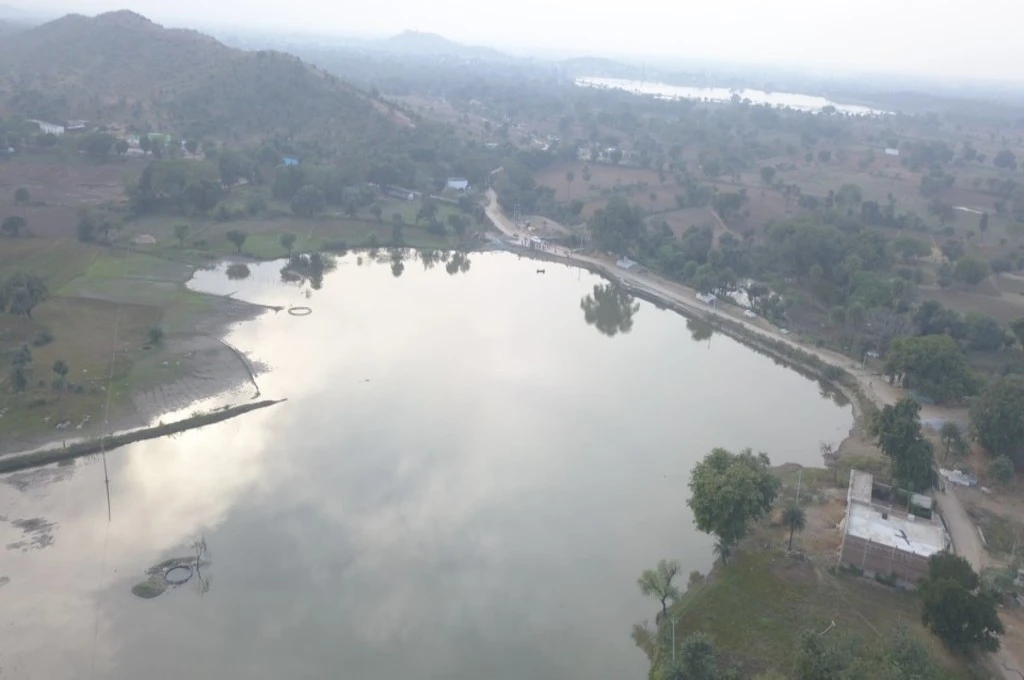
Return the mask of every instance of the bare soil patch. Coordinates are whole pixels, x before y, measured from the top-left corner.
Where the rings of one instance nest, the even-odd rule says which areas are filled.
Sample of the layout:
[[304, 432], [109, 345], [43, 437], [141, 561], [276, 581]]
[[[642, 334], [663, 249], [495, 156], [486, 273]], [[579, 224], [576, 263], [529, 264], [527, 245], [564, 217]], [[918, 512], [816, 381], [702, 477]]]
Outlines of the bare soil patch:
[[33, 202], [42, 202], [51, 206], [76, 207], [83, 204], [93, 204], [117, 200], [124, 196], [124, 178], [126, 174], [136, 174], [141, 172], [145, 165], [143, 160], [114, 160], [99, 165], [79, 158], [71, 158], [64, 161], [48, 158], [30, 158], [23, 157], [0, 164], [0, 209], [7, 209], [14, 204], [13, 194], [19, 187], [25, 187], [31, 192]]

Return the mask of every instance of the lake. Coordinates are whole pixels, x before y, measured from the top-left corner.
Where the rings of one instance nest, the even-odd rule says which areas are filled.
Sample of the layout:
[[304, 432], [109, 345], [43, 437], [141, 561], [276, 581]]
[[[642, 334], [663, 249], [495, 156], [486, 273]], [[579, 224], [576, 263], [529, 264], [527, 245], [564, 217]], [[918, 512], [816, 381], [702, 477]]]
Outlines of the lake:
[[[522, 259], [507, 253], [478, 254], [432, 263], [400, 250], [376, 263], [365, 254], [341, 257], [334, 271], [281, 274], [282, 263], [249, 264], [249, 279], [228, 280], [224, 267], [196, 274], [192, 287], [271, 305], [310, 308], [270, 312], [234, 327], [227, 339], [264, 370], [257, 378], [264, 397], [289, 401], [214, 426], [109, 452], [110, 522], [100, 458], [0, 477], [0, 626], [0, 676], [23, 679], [186, 677], [230, 679], [274, 678], [569, 679], [646, 677], [647, 660], [628, 637], [633, 623], [653, 619], [659, 605], [640, 596], [635, 579], [662, 558], [680, 559], [684, 574], [711, 567], [711, 539], [695, 531], [687, 506], [689, 469], [714, 446], [765, 450], [776, 463], [820, 464], [819, 441], [840, 442], [852, 424], [852, 410], [825, 397], [819, 385], [682, 316], [628, 298], [594, 275], [568, 267]], [[209, 551], [202, 577], [150, 600], [130, 592], [153, 564], [191, 554], [190, 542], [204, 536]]]
[[756, 105], [768, 105], [774, 107], [786, 107], [798, 110], [816, 112], [829, 105], [833, 106], [838, 112], [853, 115], [887, 115], [889, 112], [858, 105], [836, 103], [822, 96], [780, 92], [767, 92], [756, 89], [734, 89], [724, 88], [676, 86], [663, 83], [611, 78], [591, 77], [576, 78], [576, 84], [587, 87], [619, 89], [642, 95], [648, 95], [666, 99], [690, 99], [703, 101], [728, 102], [735, 95]]

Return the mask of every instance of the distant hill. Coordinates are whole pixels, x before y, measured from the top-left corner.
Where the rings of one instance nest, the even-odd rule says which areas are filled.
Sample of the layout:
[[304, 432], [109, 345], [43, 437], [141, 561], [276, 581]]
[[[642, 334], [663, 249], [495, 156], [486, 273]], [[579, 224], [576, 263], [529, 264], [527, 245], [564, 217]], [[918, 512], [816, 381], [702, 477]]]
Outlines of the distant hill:
[[495, 61], [507, 61], [513, 58], [493, 48], [466, 45], [448, 39], [436, 34], [413, 31], [406, 31], [375, 44], [376, 48], [391, 52], [409, 55], [440, 56], [450, 56], [463, 59]]
[[133, 12], [119, 11], [91, 18], [72, 14], [0, 40], [0, 98], [7, 109], [31, 117], [57, 120], [84, 119], [98, 124], [121, 125], [170, 132], [190, 138], [206, 137], [245, 140], [270, 136], [313, 139], [326, 148], [370, 143], [408, 120], [364, 92], [292, 56], [277, 52], [248, 52], [232, 48], [196, 31], [164, 28]]

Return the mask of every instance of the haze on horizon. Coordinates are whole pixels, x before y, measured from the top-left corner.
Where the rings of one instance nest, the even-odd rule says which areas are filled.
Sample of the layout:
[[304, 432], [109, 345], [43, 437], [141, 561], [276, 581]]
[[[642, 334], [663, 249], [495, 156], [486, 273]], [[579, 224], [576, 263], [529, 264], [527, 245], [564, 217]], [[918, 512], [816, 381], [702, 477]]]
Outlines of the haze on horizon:
[[528, 0], [472, 6], [457, 0], [384, 0], [358, 4], [350, 0], [291, 0], [288, 4], [266, 0], [176, 0], [34, 0], [30, 6], [23, 0], [10, 3], [33, 12], [94, 14], [128, 8], [163, 24], [199, 28], [214, 26], [244, 30], [346, 35], [383, 36], [409, 30], [432, 32], [465, 43], [509, 49], [520, 48], [605, 56], [694, 59], [797, 68], [818, 72], [876, 72], [962, 79], [1024, 81], [1018, 65], [1024, 62], [1024, 42], [1018, 40], [1017, 27], [1024, 22], [1024, 5], [1014, 0], [978, 0], [968, 6], [924, 0], [868, 0], [841, 6], [816, 0], [720, 0], [702, 3], [666, 3], [661, 0], [632, 0], [627, 3], [596, 3], [585, 0]]

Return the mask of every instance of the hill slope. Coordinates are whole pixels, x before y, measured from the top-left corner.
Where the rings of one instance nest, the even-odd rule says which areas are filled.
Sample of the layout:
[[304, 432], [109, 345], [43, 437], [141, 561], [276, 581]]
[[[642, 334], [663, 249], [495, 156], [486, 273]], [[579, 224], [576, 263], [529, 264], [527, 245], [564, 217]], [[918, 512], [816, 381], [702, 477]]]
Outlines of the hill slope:
[[27, 116], [60, 120], [80, 118], [107, 125], [130, 125], [194, 137], [207, 136], [236, 139], [275, 136], [314, 139], [326, 147], [363, 143], [390, 133], [399, 119], [367, 94], [289, 55], [276, 52], [246, 52], [228, 47], [207, 36], [191, 30], [166, 29], [132, 12], [121, 11], [90, 18], [72, 14], [10, 37], [0, 44], [0, 96], [11, 110]]
[[450, 40], [437, 34], [414, 31], [405, 31], [373, 45], [375, 47], [395, 54], [429, 56], [447, 56], [470, 60], [497, 61], [507, 61], [512, 58], [493, 48], [467, 45]]

